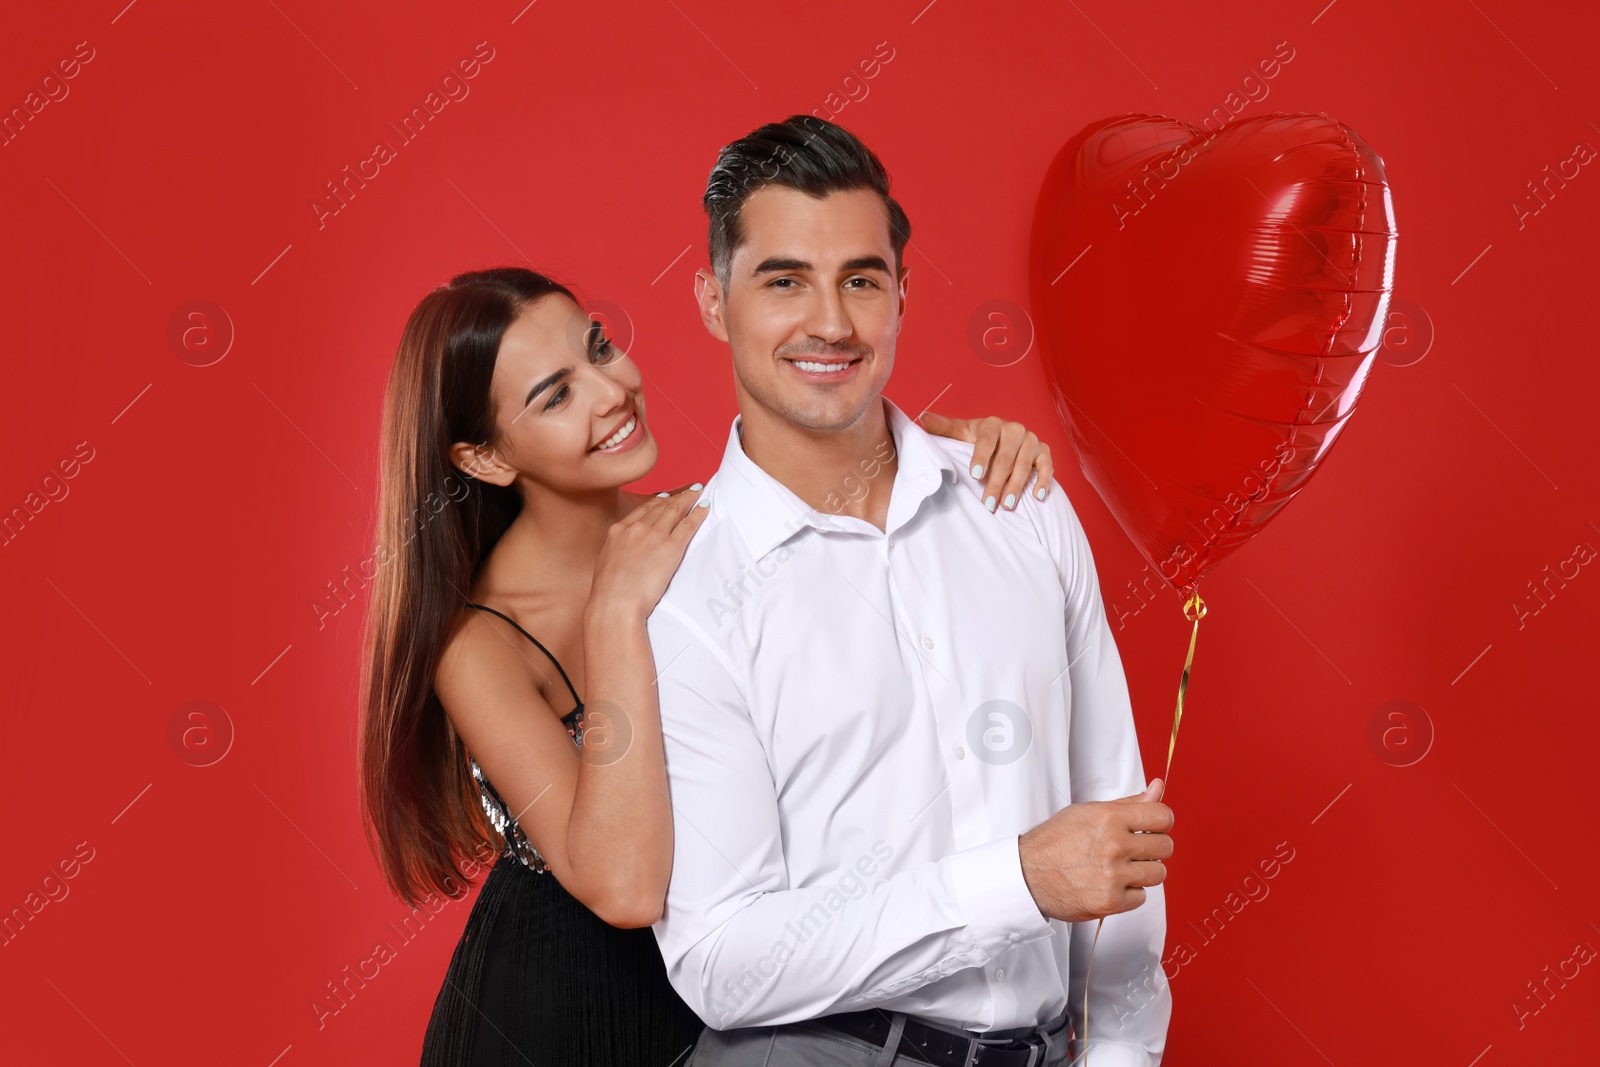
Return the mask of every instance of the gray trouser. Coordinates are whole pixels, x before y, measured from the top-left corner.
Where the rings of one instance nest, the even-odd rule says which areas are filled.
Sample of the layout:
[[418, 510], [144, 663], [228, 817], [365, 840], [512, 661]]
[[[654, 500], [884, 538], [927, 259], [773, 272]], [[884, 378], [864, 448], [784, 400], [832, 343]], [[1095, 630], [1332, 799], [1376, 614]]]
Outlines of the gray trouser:
[[[742, 1028], [719, 1031], [708, 1027], [702, 1032], [694, 1052], [685, 1067], [821, 1067], [825, 1065], [844, 1065], [848, 1067], [900, 1067], [925, 1062], [910, 1057], [903, 1048], [891, 1054], [887, 1047], [879, 1048], [847, 1035], [830, 1031], [810, 1021], [785, 1025]], [[1070, 1062], [1068, 1042], [1069, 1027], [1064, 1026], [1050, 1037], [1051, 1048], [1039, 1061], [1040, 1066], [1056, 1067]], [[903, 1019], [902, 1013], [888, 1013], [892, 1018]]]

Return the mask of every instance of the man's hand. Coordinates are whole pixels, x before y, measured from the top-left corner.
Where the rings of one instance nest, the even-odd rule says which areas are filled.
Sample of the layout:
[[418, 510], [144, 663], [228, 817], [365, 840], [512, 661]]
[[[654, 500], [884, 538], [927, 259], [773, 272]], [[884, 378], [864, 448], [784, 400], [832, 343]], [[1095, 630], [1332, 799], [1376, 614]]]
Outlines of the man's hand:
[[1162, 883], [1167, 875], [1163, 861], [1174, 853], [1169, 832], [1176, 819], [1171, 809], [1159, 801], [1165, 787], [1159, 778], [1152, 780], [1143, 793], [1110, 801], [1099, 801], [1070, 805], [1020, 836], [1019, 847], [1022, 869], [1028, 888], [1044, 917], [1075, 923], [1138, 908], [1146, 899], [1145, 887]]

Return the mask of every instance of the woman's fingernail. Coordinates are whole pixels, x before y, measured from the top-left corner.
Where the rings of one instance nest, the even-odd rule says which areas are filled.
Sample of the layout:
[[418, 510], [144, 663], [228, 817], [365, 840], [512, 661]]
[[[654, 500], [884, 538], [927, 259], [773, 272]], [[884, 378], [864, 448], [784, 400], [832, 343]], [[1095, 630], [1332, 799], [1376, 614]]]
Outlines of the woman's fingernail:
[[709, 508], [711, 502], [709, 498], [704, 497], [697, 501], [695, 506], [698, 507]]
[[1015, 494], [1008, 494], [1005, 499], [1004, 505], [1006, 509], [1011, 509], [1014, 507], [1016, 500]]
[[984, 466], [980, 464], [972, 466], [971, 473], [974, 478], [979, 478], [983, 475]]
[[1044, 487], [1040, 487], [1036, 489], [1036, 497], [1041, 500], [1044, 498], [1046, 489]]
[[695, 482], [690, 486], [690, 490], [697, 491], [703, 489], [703, 484], [699, 482]]
[[985, 499], [984, 505], [989, 512], [993, 512], [995, 507], [995, 497], [992, 494]]
[[670, 495], [667, 491], [657, 492], [656, 496], [662, 498], [668, 497]]

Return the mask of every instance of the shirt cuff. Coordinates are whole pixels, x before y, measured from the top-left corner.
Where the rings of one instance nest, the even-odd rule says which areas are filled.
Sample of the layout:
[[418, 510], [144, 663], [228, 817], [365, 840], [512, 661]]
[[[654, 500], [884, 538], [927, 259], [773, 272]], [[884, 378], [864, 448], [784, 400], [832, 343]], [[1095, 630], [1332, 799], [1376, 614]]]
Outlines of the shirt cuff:
[[968, 932], [978, 946], [994, 951], [1006, 951], [1018, 944], [1053, 934], [1054, 929], [1043, 915], [1027, 887], [1021, 868], [1019, 838], [1015, 835], [958, 852], [949, 857], [953, 889]]
[[[1145, 1047], [1124, 1042], [1102, 1040], [1091, 1036], [1088, 1046], [1088, 1055], [1085, 1060], [1095, 1067], [1155, 1067], [1160, 1062]], [[1070, 1047], [1073, 1054], [1078, 1057], [1084, 1057], [1077, 1041], [1073, 1041]]]

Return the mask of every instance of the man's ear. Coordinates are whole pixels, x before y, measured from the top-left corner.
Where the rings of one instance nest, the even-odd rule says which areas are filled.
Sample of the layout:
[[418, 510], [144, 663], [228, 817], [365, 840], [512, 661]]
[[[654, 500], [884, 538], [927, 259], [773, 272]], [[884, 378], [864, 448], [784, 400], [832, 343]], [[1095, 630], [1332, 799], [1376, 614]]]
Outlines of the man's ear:
[[712, 336], [725, 343], [730, 340], [723, 318], [723, 304], [724, 296], [721, 285], [710, 270], [700, 269], [695, 274], [694, 290], [702, 321], [708, 331]]
[[464, 442], [457, 442], [450, 447], [450, 458], [453, 465], [476, 480], [507, 487], [515, 481], [518, 471], [501, 460], [496, 450], [491, 446], [477, 446]]
[[908, 296], [908, 287], [910, 267], [902, 267], [898, 284], [898, 317], [904, 318]]

